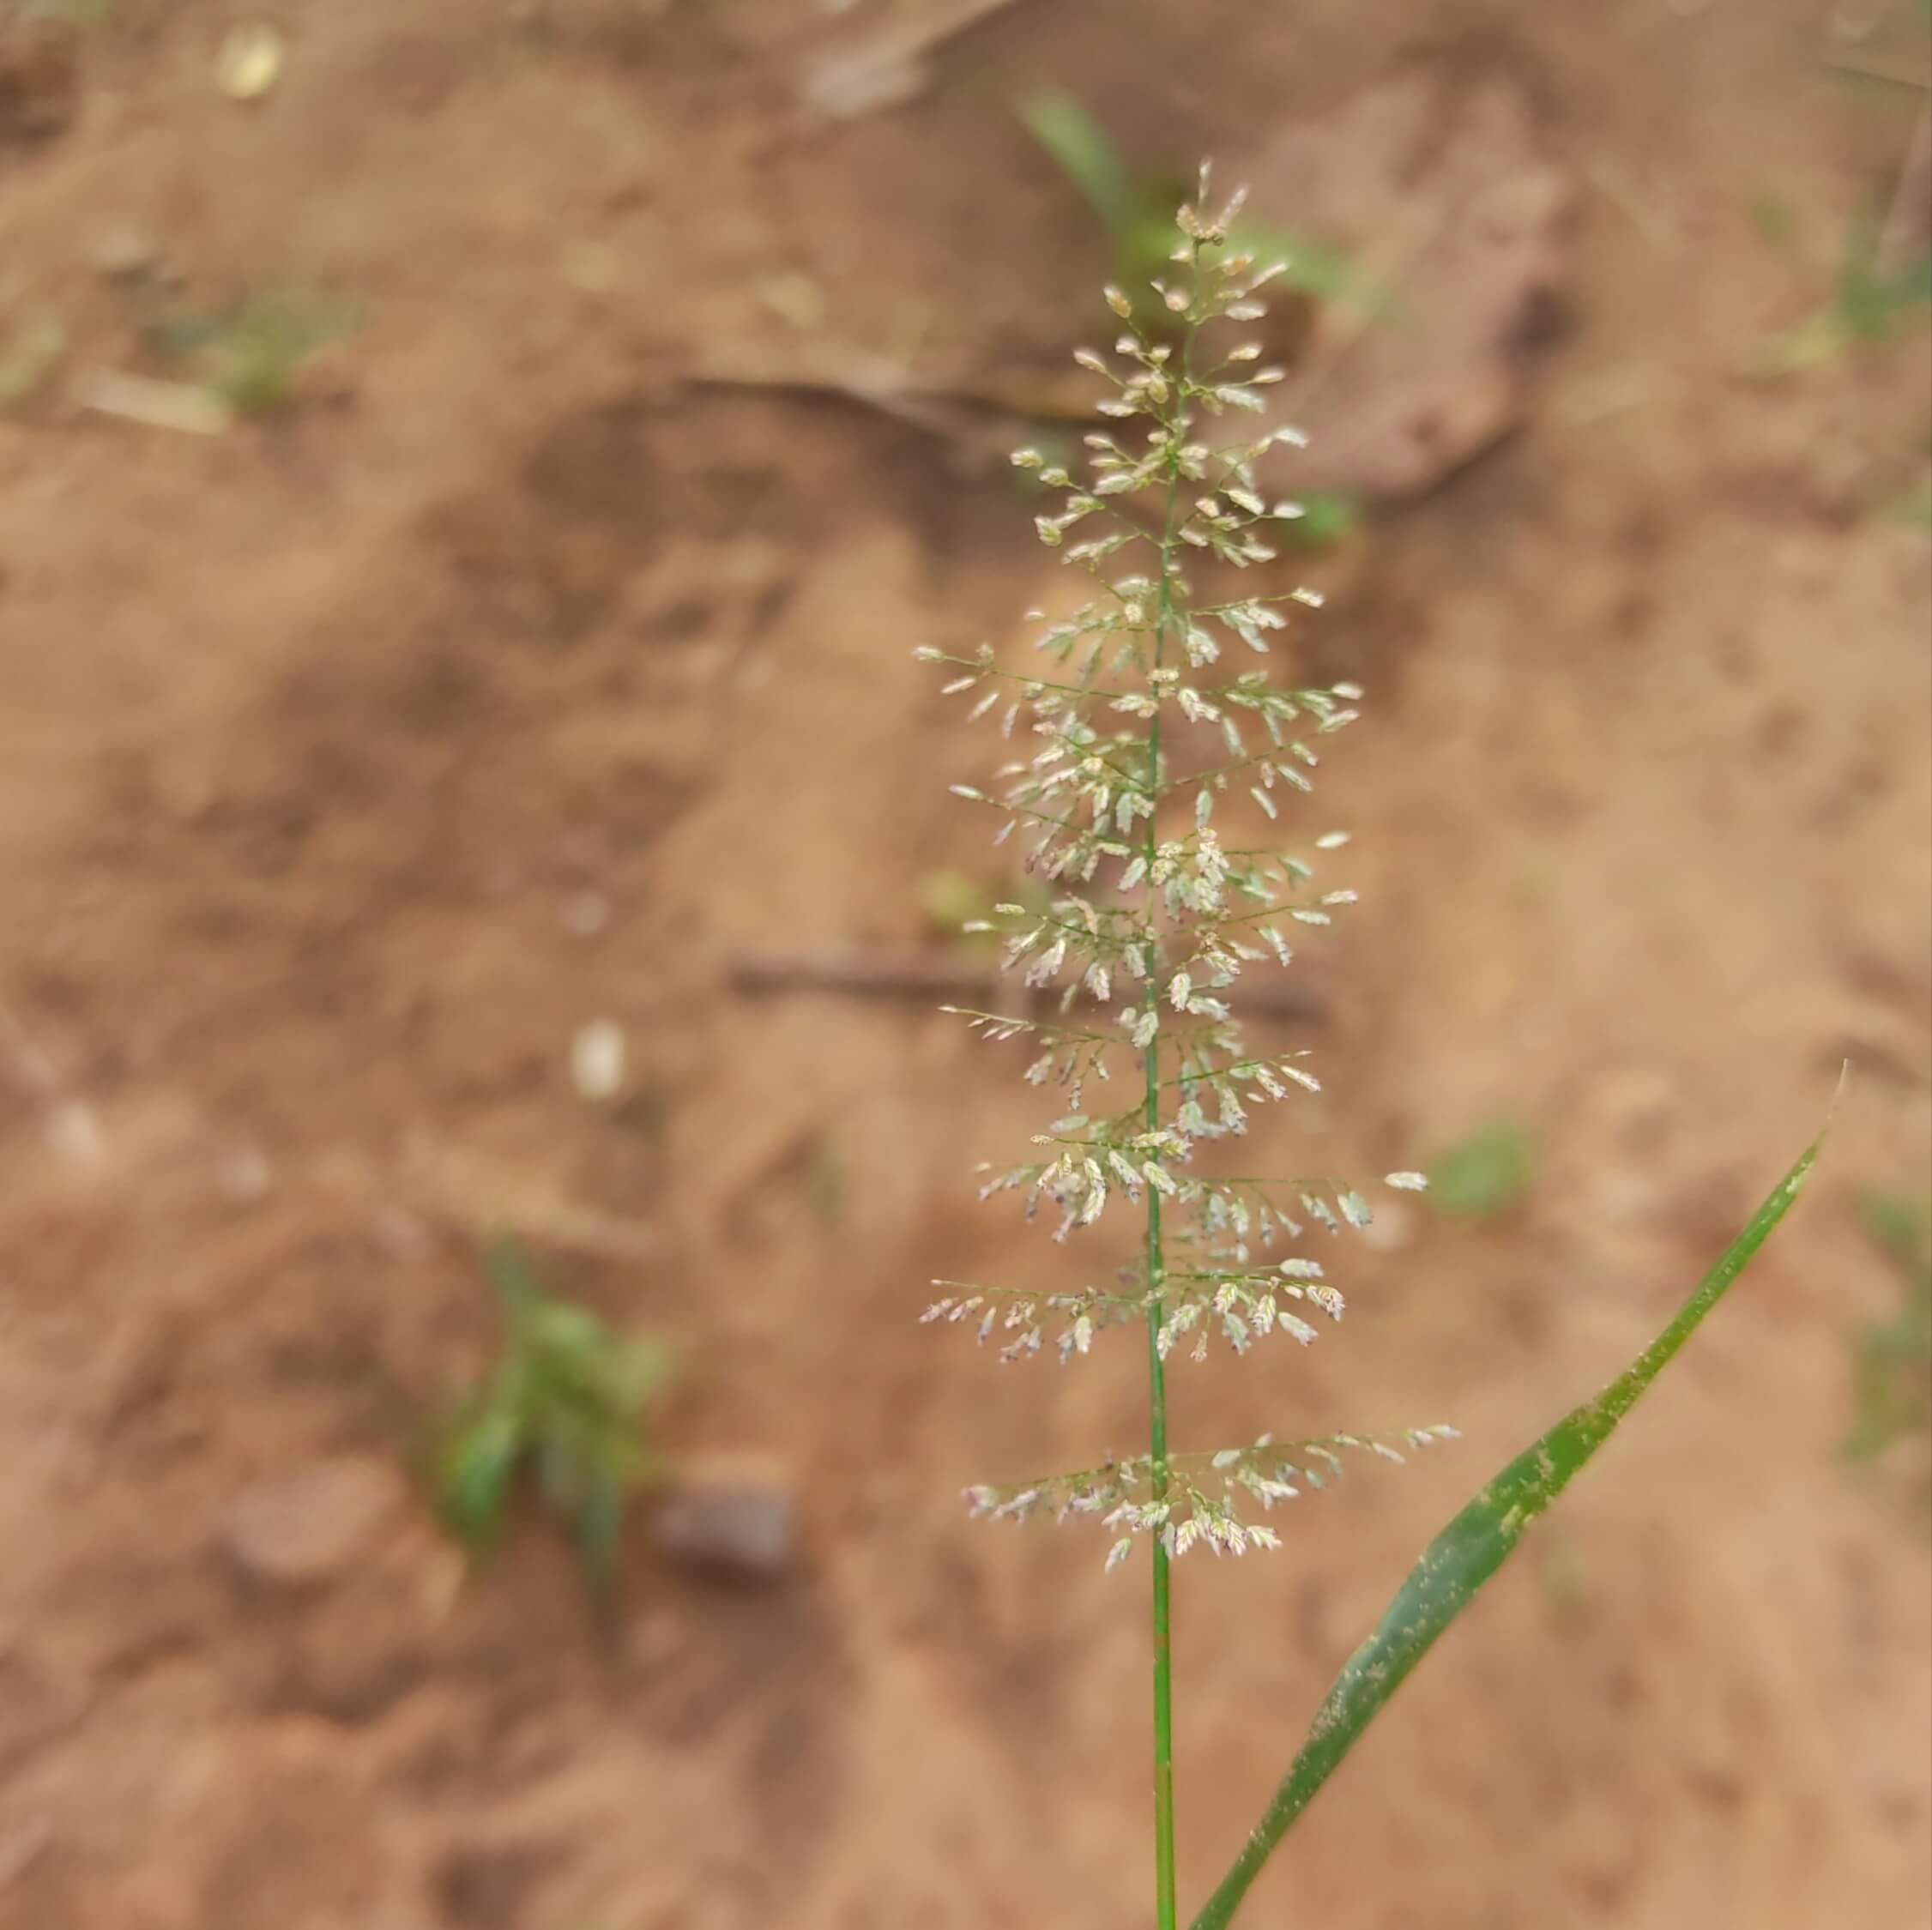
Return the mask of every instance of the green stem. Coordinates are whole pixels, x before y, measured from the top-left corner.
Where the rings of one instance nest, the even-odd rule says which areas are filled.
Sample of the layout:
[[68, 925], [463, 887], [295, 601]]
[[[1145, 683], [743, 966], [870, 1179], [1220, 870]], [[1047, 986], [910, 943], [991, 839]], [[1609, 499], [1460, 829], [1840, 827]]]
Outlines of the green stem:
[[[1178, 1921], [1174, 1861], [1174, 1818], [1172, 1722], [1170, 1560], [1163, 1529], [1153, 1537], [1152, 1637], [1154, 1670], [1154, 1761], [1157, 1930], [1174, 1930]], [[1151, 1489], [1156, 1503], [1168, 1499], [1168, 1476], [1164, 1365], [1160, 1345], [1164, 1312], [1160, 1297], [1166, 1281], [1160, 1188], [1147, 1187], [1145, 1248]], [[1144, 1116], [1146, 1131], [1156, 1131], [1161, 1121], [1158, 1037], [1145, 1048]], [[1150, 727], [1148, 751], [1150, 777], [1158, 771], [1161, 725], [1157, 713]], [[1161, 623], [1156, 627], [1156, 660], [1157, 666], [1169, 593], [1164, 546]], [[1162, 992], [1159, 963], [1148, 977], [1145, 999], [1150, 1009], [1156, 1006]], [[1153, 818], [1146, 826], [1144, 854], [1150, 874], [1157, 844]], [[1151, 905], [1153, 889], [1150, 878], [1146, 890]], [[1170, 490], [1170, 542], [1174, 495]]]
[[[1174, 1930], [1178, 1921], [1174, 1861], [1174, 1816], [1172, 1721], [1170, 1559], [1162, 1529], [1153, 1539], [1152, 1637], [1154, 1670], [1154, 1776], [1157, 1915], [1158, 1930]], [[1148, 1185], [1145, 1246], [1151, 1484], [1155, 1501], [1164, 1501], [1169, 1490], [1164, 1368], [1160, 1342], [1164, 1312], [1160, 1297], [1165, 1279], [1161, 1191]], [[1150, 1133], [1160, 1126], [1158, 1040], [1150, 1042], [1144, 1055], [1145, 1126]], [[1156, 715], [1150, 730], [1150, 767], [1158, 768], [1160, 722]], [[1160, 998], [1159, 973], [1150, 974], [1147, 995], [1150, 1004]], [[1147, 829], [1147, 855], [1150, 869], [1156, 840], [1151, 819]]]
[[[1173, 1748], [1170, 1559], [1163, 1529], [1153, 1536], [1152, 1631], [1154, 1693], [1154, 1765], [1157, 1930], [1177, 1930]], [[1160, 1345], [1164, 1312], [1161, 1299], [1165, 1276], [1161, 1190], [1149, 1185], [1145, 1236], [1151, 1489], [1156, 1502], [1166, 1501], [1169, 1490], [1164, 1363]], [[1176, 451], [1170, 458], [1154, 644], [1154, 667], [1161, 668], [1167, 631], [1175, 618], [1174, 558], [1181, 471], [1178, 449], [1182, 427], [1179, 403], [1171, 431]], [[1148, 1132], [1157, 1131], [1161, 1120], [1158, 1036], [1144, 1051], [1144, 1121]], [[1152, 875], [1158, 844], [1155, 815], [1145, 823], [1144, 853], [1148, 872], [1144, 890], [1150, 931], [1157, 900]], [[1149, 727], [1147, 781], [1150, 795], [1160, 796], [1161, 718], [1157, 708]], [[1150, 1010], [1158, 1008], [1165, 961], [1151, 959], [1144, 999]], [[1193, 329], [1190, 326], [1186, 354], [1191, 356]]]
[[[1174, 1856], [1174, 1810], [1172, 1723], [1170, 1561], [1164, 1539], [1156, 1535], [1153, 1551], [1152, 1633], [1154, 1653], [1154, 1765], [1157, 1915], [1158, 1930], [1175, 1930], [1177, 1916]], [[1158, 1349], [1162, 1316], [1158, 1305], [1150, 1308], [1148, 1319], [1151, 1451], [1154, 1463], [1154, 1490], [1157, 1499], [1164, 1499], [1168, 1487], [1163, 1364]], [[1148, 1248], [1150, 1269], [1158, 1268], [1161, 1244], [1158, 1191], [1150, 1188]]]

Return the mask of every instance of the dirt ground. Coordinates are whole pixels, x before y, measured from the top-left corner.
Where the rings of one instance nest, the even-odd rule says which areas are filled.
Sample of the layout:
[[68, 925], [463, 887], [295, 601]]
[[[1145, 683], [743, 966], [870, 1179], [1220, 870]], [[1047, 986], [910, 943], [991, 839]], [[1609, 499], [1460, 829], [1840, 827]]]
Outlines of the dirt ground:
[[[1321, 1692], [1433, 1528], [1524, 1439], [1627, 1360], [1814, 1128], [1844, 1058], [1856, 1072], [1825, 1167], [1759, 1270], [1320, 1799], [1248, 1914], [1330, 1930], [1773, 1930], [1925, 1924], [1932, 1885], [1932, 1573], [1901, 1472], [1844, 1469], [1848, 1336], [1895, 1294], [1851, 1211], [1862, 1188], [1923, 1185], [1932, 1154], [1932, 573], [1925, 534], [1885, 512], [1922, 474], [1932, 394], [1921, 332], [1772, 383], [1748, 377], [1754, 346], [1826, 298], [1847, 211], [1898, 178], [1921, 92], [1847, 86], [1823, 2], [1440, 6], [1023, 0], [948, 41], [915, 99], [839, 121], [800, 100], [811, 62], [891, 22], [771, 0], [283, 3], [281, 76], [249, 105], [214, 83], [226, 6], [118, 0], [96, 25], [37, 28], [45, 69], [0, 88], [0, 328], [54, 316], [66, 347], [0, 430], [0, 1923], [8, 1930], [1120, 1930], [1147, 1921], [1145, 1629], [1135, 1575], [1103, 1578], [1092, 1538], [969, 1523], [961, 1487], [1086, 1461], [1143, 1426], [1136, 1357], [1010, 1370], [915, 1322], [930, 1276], [1034, 1278], [1061, 1257], [973, 1197], [972, 1172], [1040, 1122], [1016, 1062], [911, 1004], [734, 991], [741, 955], [926, 944], [921, 881], [993, 863], [944, 785], [986, 768], [908, 649], [1019, 639], [1021, 611], [1059, 590], [1012, 482], [960, 434], [783, 383], [893, 365], [935, 391], [1031, 380], [1090, 329], [1105, 246], [1009, 105], [1043, 81], [1076, 88], [1138, 156], [1253, 154], [1410, 60], [1463, 86], [1506, 75], [1573, 192], [1561, 297], [1539, 335], [1517, 432], [1302, 572], [1332, 594], [1309, 648], [1370, 701], [1328, 763], [1324, 815], [1351, 828], [1359, 915], [1309, 956], [1332, 1164], [1386, 1171], [1505, 1111], [1535, 1128], [1539, 1182], [1508, 1219], [1467, 1229], [1415, 1212], [1350, 1269], [1349, 1325], [1293, 1360], [1180, 1377], [1186, 1438], [1453, 1419], [1464, 1445], [1299, 1507], [1282, 1555], [1180, 1571], [1182, 1879], [1198, 1896], [1238, 1845]], [[798, 1571], [766, 1590], [721, 1589], [633, 1552], [618, 1628], [601, 1633], [558, 1541], [535, 1525], [473, 1580], [414, 1506], [322, 1586], [264, 1587], [225, 1552], [251, 1485], [331, 1454], [395, 1458], [408, 1417], [477, 1363], [492, 1331], [469, 1239], [489, 1220], [523, 1226], [561, 1285], [679, 1338], [691, 1363], [666, 1444], [781, 1457], [804, 1495]], [[130, 260], [202, 305], [280, 280], [334, 292], [360, 313], [281, 413], [200, 437], [87, 407], [93, 371], [160, 374], [125, 282]], [[587, 1105], [568, 1077], [570, 1038], [597, 1017], [624, 1026], [633, 1060], [621, 1104]], [[1774, 247], [1751, 215], [1772, 198], [1797, 238]]]

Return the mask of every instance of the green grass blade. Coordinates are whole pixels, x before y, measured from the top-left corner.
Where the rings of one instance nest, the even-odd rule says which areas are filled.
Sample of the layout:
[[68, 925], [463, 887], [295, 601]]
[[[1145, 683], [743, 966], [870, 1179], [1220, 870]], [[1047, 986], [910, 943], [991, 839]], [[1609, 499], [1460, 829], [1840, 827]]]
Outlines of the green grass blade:
[[499, 1538], [509, 1502], [510, 1486], [524, 1444], [522, 1427], [514, 1409], [486, 1405], [455, 1425], [442, 1444], [437, 1464], [438, 1501], [444, 1521], [475, 1555], [487, 1552]]
[[614, 1584], [628, 1498], [627, 1484], [622, 1475], [605, 1469], [594, 1473], [576, 1511], [577, 1541], [587, 1578], [595, 1590], [607, 1591]]
[[1237, 220], [1229, 236], [1230, 247], [1253, 255], [1261, 264], [1278, 261], [1283, 264], [1282, 283], [1318, 300], [1343, 302], [1366, 313], [1388, 319], [1392, 299], [1388, 292], [1372, 284], [1349, 255], [1301, 232], [1253, 220]]
[[1035, 92], [1017, 106], [1019, 118], [1090, 202], [1099, 219], [1118, 241], [1126, 238], [1142, 214], [1142, 186], [1107, 134], [1076, 97], [1055, 89]]
[[1503, 1469], [1431, 1543], [1371, 1635], [1345, 1665], [1311, 1726], [1308, 1736], [1242, 1851], [1192, 1925], [1192, 1930], [1225, 1930], [1267, 1858], [1410, 1671], [1513, 1551], [1528, 1524], [1547, 1508], [1594, 1454], [1749, 1263], [1795, 1199], [1823, 1143], [1822, 1131], [1651, 1345], [1598, 1396], [1579, 1407]]
[[485, 1275], [506, 1316], [513, 1324], [542, 1305], [544, 1298], [537, 1274], [522, 1244], [512, 1234], [499, 1233], [490, 1235], [481, 1257]]

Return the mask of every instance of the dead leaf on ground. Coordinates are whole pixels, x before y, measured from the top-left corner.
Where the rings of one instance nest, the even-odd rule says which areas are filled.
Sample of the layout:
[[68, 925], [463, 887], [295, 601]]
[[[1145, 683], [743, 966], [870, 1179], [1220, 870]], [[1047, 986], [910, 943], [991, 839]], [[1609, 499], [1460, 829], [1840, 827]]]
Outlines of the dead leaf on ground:
[[1506, 74], [1471, 79], [1431, 63], [1410, 63], [1367, 87], [1325, 119], [1286, 129], [1243, 168], [1259, 219], [1318, 235], [1348, 255], [1370, 293], [1364, 302], [1325, 304], [1285, 393], [1284, 407], [1312, 438], [1309, 449], [1283, 458], [1284, 479], [1295, 486], [1400, 498], [1422, 493], [1518, 425], [1528, 405], [1536, 353], [1560, 318], [1567, 222], [1574, 184], [1548, 145], [1525, 87]]

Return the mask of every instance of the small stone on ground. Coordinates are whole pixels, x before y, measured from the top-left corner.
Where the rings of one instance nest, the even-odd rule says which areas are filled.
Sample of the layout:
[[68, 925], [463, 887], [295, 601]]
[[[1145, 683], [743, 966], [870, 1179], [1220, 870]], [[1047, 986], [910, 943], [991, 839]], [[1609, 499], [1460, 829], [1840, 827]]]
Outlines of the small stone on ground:
[[789, 1475], [782, 1464], [765, 1456], [729, 1455], [697, 1460], [685, 1466], [654, 1519], [653, 1536], [661, 1552], [693, 1569], [746, 1581], [768, 1583], [780, 1579], [793, 1565], [796, 1538], [795, 1502]]
[[407, 1487], [398, 1469], [371, 1456], [348, 1455], [319, 1460], [257, 1481], [244, 1492], [230, 1513], [224, 1535], [226, 1547], [239, 1568], [253, 1579], [287, 1587], [312, 1587], [337, 1580], [367, 1550], [377, 1529], [400, 1507]]

